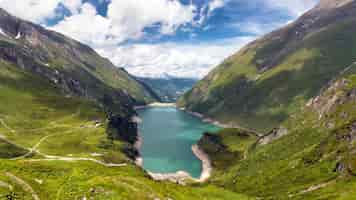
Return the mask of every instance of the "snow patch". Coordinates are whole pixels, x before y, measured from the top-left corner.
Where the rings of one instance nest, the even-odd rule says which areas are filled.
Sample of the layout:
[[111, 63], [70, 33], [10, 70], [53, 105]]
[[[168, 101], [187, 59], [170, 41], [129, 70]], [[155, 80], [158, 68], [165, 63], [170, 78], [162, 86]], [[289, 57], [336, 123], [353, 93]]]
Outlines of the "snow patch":
[[0, 28], [0, 34], [5, 35], [3, 36], [7, 36], [7, 34], [3, 31], [4, 30]]
[[19, 31], [17, 35], [15, 38], [16, 39], [20, 39], [21, 37], [21, 33]]

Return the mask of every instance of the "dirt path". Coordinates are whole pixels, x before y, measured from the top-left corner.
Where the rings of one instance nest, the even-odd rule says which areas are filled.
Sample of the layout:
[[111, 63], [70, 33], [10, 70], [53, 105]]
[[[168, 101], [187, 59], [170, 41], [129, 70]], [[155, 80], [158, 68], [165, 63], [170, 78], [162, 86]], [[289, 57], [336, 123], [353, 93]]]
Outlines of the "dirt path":
[[9, 160], [17, 160], [25, 158], [29, 156], [34, 153], [36, 153], [44, 157], [44, 159], [32, 159], [26, 160], [31, 162], [46, 161], [65, 161], [69, 162], [80, 161], [91, 161], [106, 167], [120, 167], [127, 166], [127, 163], [122, 163], [118, 164], [114, 163], [106, 163], [102, 161], [95, 159], [91, 158], [79, 157], [73, 157], [55, 156], [46, 154], [41, 152], [38, 148], [44, 141], [50, 137], [56, 136], [57, 135], [61, 135], [72, 132], [76, 129], [81, 129], [81, 127], [78, 127], [66, 132], [58, 134], [58, 133], [42, 137], [33, 147], [28, 149], [30, 151], [26, 153], [26, 154], [19, 157], [13, 158]]
[[22, 149], [27, 149], [19, 145], [14, 143], [6, 138], [4, 135], [0, 134], [0, 142], [1, 140], [16, 147]]
[[289, 196], [290, 198], [296, 196], [301, 195], [315, 191], [323, 188], [326, 187], [331, 184], [335, 183], [336, 180], [333, 180], [329, 181], [315, 185], [311, 186], [310, 187], [299, 192], [295, 194], [290, 194]]
[[11, 192], [13, 190], [13, 186], [5, 182], [1, 181], [0, 182], [0, 187], [4, 188], [8, 188]]
[[[23, 159], [29, 156], [34, 153], [36, 153], [44, 157], [44, 159], [32, 159], [26, 160], [31, 162], [46, 161], [65, 161], [69, 162], [78, 161], [90, 161], [101, 165], [107, 167], [120, 167], [127, 166], [127, 163], [119, 163], [121, 164], [113, 163], [106, 163], [102, 161], [95, 159], [91, 158], [79, 157], [72, 157], [56, 156], [50, 155], [43, 153], [38, 149], [40, 145], [50, 137], [61, 135], [68, 133], [71, 133], [78, 129], [82, 129], [82, 127], [75, 127], [68, 131], [47, 135], [39, 139], [39, 141], [30, 148], [25, 148], [13, 143], [10, 141], [6, 140], [6, 138], [0, 134], [0, 139], [2, 139], [7, 142], [21, 148], [28, 149], [27, 153], [21, 156], [15, 158], [9, 159], [12, 160], [16, 160]], [[65, 119], [61, 119], [56, 121], [51, 122], [50, 125], [54, 126], [58, 126], [57, 125], [56, 123]], [[70, 116], [65, 118], [66, 119], [80, 114], [80, 110], [78, 110], [78, 111]], [[0, 119], [0, 123], [1, 123], [5, 126], [5, 122]], [[7, 126], [6, 126], [6, 127], [11, 128]]]
[[17, 132], [9, 126], [7, 124], [4, 120], [0, 118], [0, 124], [12, 133], [13, 133]]
[[38, 152], [42, 157], [43, 155], [44, 159], [33, 159], [25, 160], [30, 162], [49, 161], [65, 161], [69, 162], [80, 161], [90, 161], [101, 165], [107, 167], [120, 167], [127, 166], [127, 163], [122, 163], [118, 164], [114, 163], [108, 163], [95, 159], [91, 158], [79, 157], [70, 157], [56, 156], [48, 155]]
[[10, 173], [6, 172], [5, 175], [8, 177], [14, 182], [20, 186], [21, 186], [24, 191], [30, 193], [33, 199], [36, 200], [40, 200], [39, 196], [36, 193], [30, 185], [20, 178]]

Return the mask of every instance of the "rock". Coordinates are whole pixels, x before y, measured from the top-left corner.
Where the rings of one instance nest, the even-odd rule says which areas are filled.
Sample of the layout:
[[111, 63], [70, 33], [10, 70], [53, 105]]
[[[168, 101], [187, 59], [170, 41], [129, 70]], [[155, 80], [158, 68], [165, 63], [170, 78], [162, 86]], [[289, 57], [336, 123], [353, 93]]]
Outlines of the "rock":
[[258, 142], [259, 145], [265, 145], [270, 143], [288, 134], [288, 129], [287, 129], [283, 127], [279, 127], [281, 128], [276, 128], [271, 131], [267, 134], [259, 139]]

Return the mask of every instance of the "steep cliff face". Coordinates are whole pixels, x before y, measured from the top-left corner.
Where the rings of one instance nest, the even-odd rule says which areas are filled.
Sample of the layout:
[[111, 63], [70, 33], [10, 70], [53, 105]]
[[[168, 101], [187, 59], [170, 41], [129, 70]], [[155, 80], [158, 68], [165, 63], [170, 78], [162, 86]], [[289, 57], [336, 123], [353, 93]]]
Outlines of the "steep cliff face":
[[22, 69], [49, 79], [66, 93], [100, 101], [106, 95], [112, 96], [115, 101], [121, 101], [121, 104], [143, 104], [155, 100], [151, 93], [124, 70], [116, 67], [108, 60], [99, 56], [94, 50], [87, 46], [58, 33], [51, 31], [39, 26], [12, 16], [2, 9], [0, 9], [0, 58]]
[[356, 56], [356, 38], [355, 34], [356, 20], [356, 1], [352, 0], [329, 1], [325, 0], [294, 22], [251, 43], [242, 49], [236, 54], [227, 59], [200, 82], [182, 98], [178, 101], [179, 105], [192, 111], [199, 112], [226, 123], [236, 124], [262, 131], [268, 131], [277, 126], [295, 112], [311, 98], [316, 96], [323, 87], [338, 74], [355, 62]]

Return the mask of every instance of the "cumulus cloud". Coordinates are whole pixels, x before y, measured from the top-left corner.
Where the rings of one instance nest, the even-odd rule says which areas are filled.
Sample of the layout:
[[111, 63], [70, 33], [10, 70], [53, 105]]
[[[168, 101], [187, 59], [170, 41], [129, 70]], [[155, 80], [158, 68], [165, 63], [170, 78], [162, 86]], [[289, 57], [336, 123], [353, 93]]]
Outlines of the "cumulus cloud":
[[145, 27], [151, 26], [157, 24], [161, 24], [160, 32], [164, 34], [169, 34], [174, 33], [176, 29], [180, 26], [188, 23], [192, 23], [195, 15], [196, 7], [192, 5], [187, 6], [182, 4], [177, 0], [132, 0], [128, 1], [116, 0], [112, 0], [111, 4], [109, 4], [108, 13], [108, 18], [112, 20], [113, 23], [126, 28], [125, 32], [131, 34], [135, 35], [140, 34]]
[[74, 37], [74, 38], [97, 48], [105, 46], [117, 45], [131, 39], [138, 39], [143, 37], [145, 28], [160, 25], [159, 33], [165, 35], [175, 33], [178, 28], [190, 23], [191, 25], [193, 23], [195, 15], [196, 7], [192, 5], [183, 5], [177, 0], [134, 0], [128, 1], [116, 0], [112, 0], [108, 6], [107, 16], [104, 17], [98, 14], [95, 8], [91, 4], [87, 3], [82, 4], [79, 12], [66, 18], [53, 27], [51, 27], [52, 29]]
[[[240, 22], [234, 26], [241, 31], [254, 36], [248, 37], [237, 37], [232, 39], [190, 44], [159, 42], [155, 44], [136, 44], [147, 35], [145, 31], [149, 28], [156, 30], [153, 36], [158, 38], [163, 35], [173, 35], [179, 30], [191, 31], [199, 27], [206, 31], [210, 27], [209, 20], [217, 10], [239, 0], [210, 0], [199, 7], [193, 4], [183, 4], [181, 0], [97, 0], [108, 4], [106, 16], [100, 15], [93, 5], [83, 0], [0, 0], [0, 6], [16, 16], [38, 23], [45, 24], [46, 20], [61, 16], [59, 6], [66, 7], [72, 14], [63, 18], [55, 25], [49, 28], [65, 34], [93, 47], [102, 55], [106, 56], [118, 66], [127, 68], [133, 75], [154, 77], [166, 74], [179, 77], [192, 77], [199, 78], [205, 75], [225, 58], [235, 52], [246, 43], [254, 38], [282, 25], [281, 23], [267, 24], [257, 21]], [[286, 11], [293, 19], [313, 6], [319, 0], [251, 0], [252, 4], [261, 6], [271, 11]], [[197, 33], [191, 32], [191, 37], [195, 38]]]
[[84, 3], [79, 10], [77, 14], [67, 17], [56, 25], [50, 28], [56, 31], [63, 33], [72, 37], [82, 42], [90, 45], [94, 47], [109, 45], [114, 45], [118, 42], [123, 41], [125, 36], [120, 34], [122, 32], [119, 27], [114, 27], [109, 19], [97, 14], [96, 8], [92, 5], [88, 3]]
[[227, 0], [211, 0], [213, 1], [209, 2], [208, 7], [208, 15], [212, 15], [210, 14], [215, 10], [223, 7], [227, 2]]
[[75, 13], [77, 9], [81, 6], [82, 2], [81, 0], [0, 0], [0, 6], [12, 14], [24, 19], [37, 23], [41, 23], [48, 19], [52, 18], [56, 16], [56, 10], [60, 4], [68, 8], [70, 11]]
[[167, 75], [177, 77], [182, 77], [201, 78], [207, 74], [210, 70], [221, 62], [225, 58], [234, 53], [244, 45], [255, 38], [253, 37], [239, 37], [231, 39], [218, 41], [213, 43], [191, 44], [168, 43], [158, 44], [143, 44], [127, 45], [112, 49], [99, 49], [98, 51], [103, 55], [111, 59], [117, 66], [124, 67], [131, 73], [143, 77], [154, 77]]

